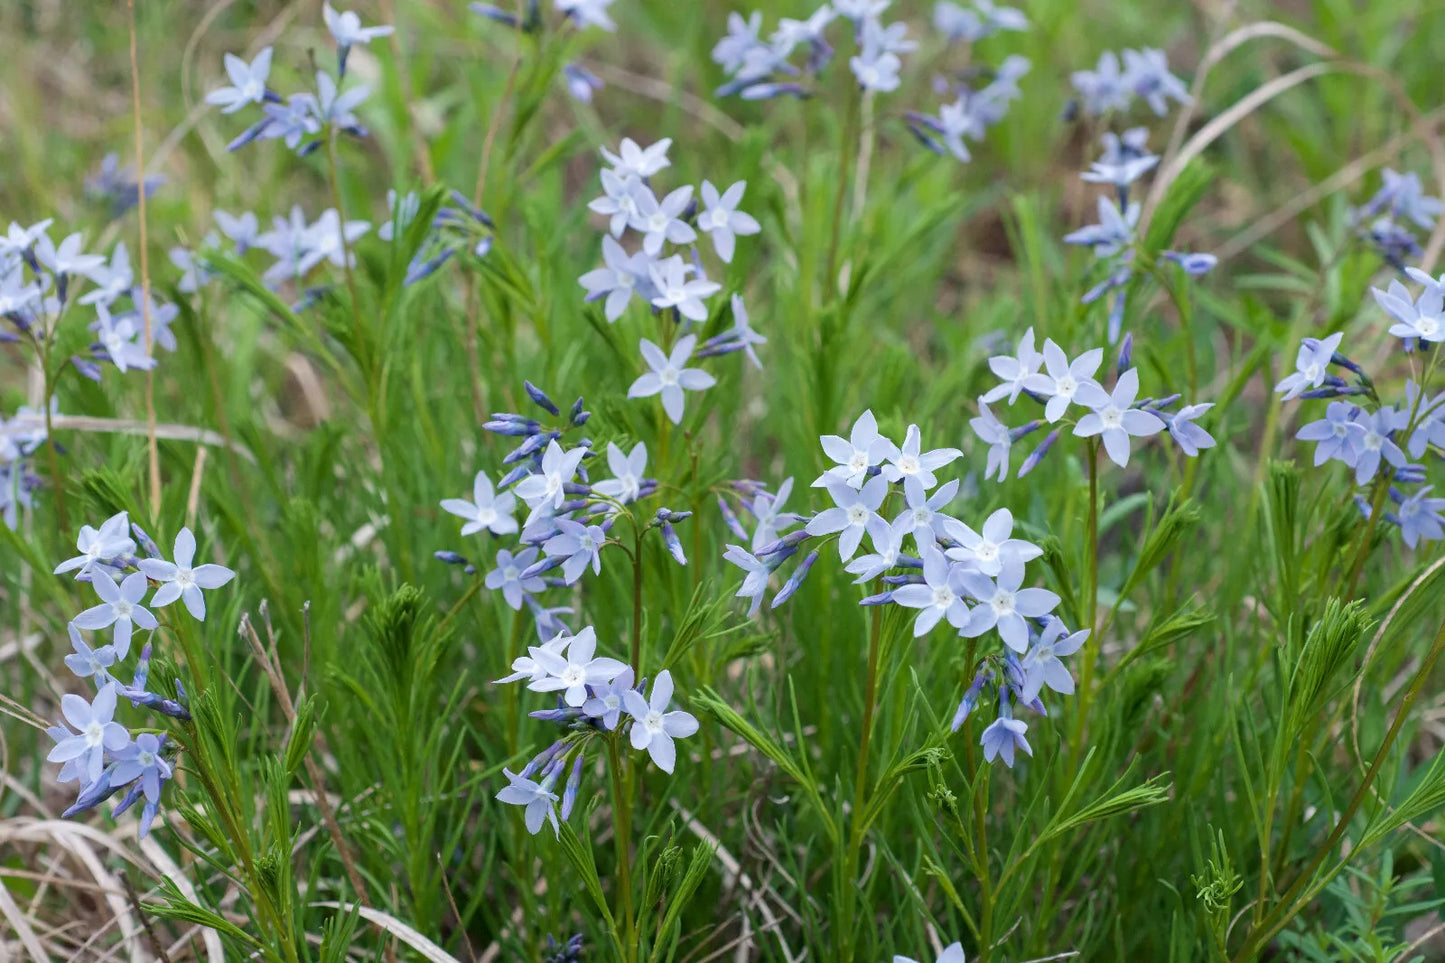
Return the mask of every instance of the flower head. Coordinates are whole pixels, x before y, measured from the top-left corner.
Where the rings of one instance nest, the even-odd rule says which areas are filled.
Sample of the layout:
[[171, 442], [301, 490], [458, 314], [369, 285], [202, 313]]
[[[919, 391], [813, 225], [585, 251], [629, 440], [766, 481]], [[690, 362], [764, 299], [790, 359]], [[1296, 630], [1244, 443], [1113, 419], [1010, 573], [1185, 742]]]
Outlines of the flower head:
[[62, 712], [66, 721], [77, 731], [59, 739], [47, 756], [49, 762], [65, 762], [78, 759], [89, 782], [94, 782], [100, 777], [106, 751], [116, 752], [130, 742], [129, 732], [122, 726], [112, 721], [117, 704], [117, 691], [115, 682], [103, 686], [91, 702], [69, 692], [61, 697]]
[[669, 670], [662, 670], [653, 682], [651, 696], [646, 701], [636, 690], [628, 689], [623, 693], [624, 707], [632, 718], [631, 741], [634, 748], [647, 751], [655, 764], [665, 772], [672, 773], [675, 766], [676, 753], [674, 739], [687, 737], [697, 732], [699, 725], [698, 720], [688, 712], [680, 710], [667, 711], [673, 695], [673, 681]]
[[628, 398], [639, 398], [660, 394], [665, 413], [673, 424], [679, 424], [683, 418], [685, 402], [684, 391], [703, 391], [717, 383], [711, 375], [701, 369], [685, 367], [696, 345], [696, 335], [685, 335], [674, 345], [671, 355], [664, 354], [661, 348], [647, 339], [640, 339], [640, 349], [644, 359], [651, 370], [637, 378], [629, 388]]
[[515, 533], [519, 527], [513, 516], [517, 496], [510, 492], [497, 494], [490, 479], [484, 471], [478, 471], [474, 479], [473, 501], [452, 498], [441, 500], [440, 508], [465, 520], [460, 534], [464, 537], [486, 529], [496, 535]]
[[103, 602], [77, 615], [72, 624], [79, 629], [95, 630], [114, 625], [114, 651], [117, 658], [124, 659], [128, 653], [134, 626], [153, 631], [159, 625], [154, 615], [140, 603], [148, 589], [147, 577], [140, 572], [133, 572], [118, 585], [105, 568], [97, 567], [91, 574], [92, 585]]
[[223, 566], [215, 564], [193, 565], [196, 541], [189, 527], [180, 529], [174, 543], [174, 562], [150, 558], [139, 560], [140, 571], [149, 579], [163, 583], [152, 598], [151, 605], [161, 608], [180, 598], [195, 619], [204, 621], [207, 612], [202, 591], [222, 587], [235, 577], [235, 572]]
[[212, 91], [206, 96], [206, 102], [221, 108], [222, 113], [232, 113], [252, 103], [260, 104], [266, 100], [266, 85], [272, 60], [273, 48], [267, 45], [250, 63], [230, 53], [224, 54], [224, 65], [231, 84]]

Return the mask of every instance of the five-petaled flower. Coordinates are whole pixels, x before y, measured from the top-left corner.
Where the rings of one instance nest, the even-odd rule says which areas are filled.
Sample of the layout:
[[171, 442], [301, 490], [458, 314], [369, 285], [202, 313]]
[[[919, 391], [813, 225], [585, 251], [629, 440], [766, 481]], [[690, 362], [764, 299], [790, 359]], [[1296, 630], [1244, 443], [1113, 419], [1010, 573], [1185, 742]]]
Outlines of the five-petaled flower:
[[673, 684], [670, 672], [663, 669], [654, 680], [650, 698], [645, 700], [639, 692], [630, 688], [623, 693], [624, 707], [633, 720], [631, 728], [631, 741], [634, 748], [647, 751], [655, 764], [665, 772], [672, 773], [675, 765], [676, 751], [673, 739], [687, 737], [698, 731], [699, 721], [688, 712], [680, 710], [667, 711], [673, 695]]
[[664, 354], [660, 347], [648, 339], [640, 339], [639, 346], [644, 359], [651, 370], [637, 378], [629, 388], [628, 398], [640, 398], [660, 394], [665, 414], [673, 424], [679, 424], [683, 418], [685, 403], [684, 391], [703, 391], [717, 383], [713, 376], [701, 369], [685, 367], [696, 344], [696, 336], [689, 334], [680, 338], [674, 346], [670, 355]]
[[193, 565], [197, 542], [189, 527], [180, 529], [174, 543], [174, 562], [158, 559], [141, 559], [138, 566], [148, 579], [163, 583], [152, 599], [151, 604], [159, 608], [181, 599], [190, 613], [198, 620], [205, 621], [206, 607], [202, 591], [222, 587], [235, 577], [235, 571], [217, 564]]

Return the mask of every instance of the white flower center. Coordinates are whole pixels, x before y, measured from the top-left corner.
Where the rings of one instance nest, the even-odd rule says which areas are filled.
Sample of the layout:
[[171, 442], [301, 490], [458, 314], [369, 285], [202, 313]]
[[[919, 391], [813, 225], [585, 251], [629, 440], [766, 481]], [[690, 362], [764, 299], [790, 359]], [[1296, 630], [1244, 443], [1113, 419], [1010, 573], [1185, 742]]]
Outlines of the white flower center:
[[617, 206], [619, 211], [625, 214], [630, 215], [637, 213], [637, 207], [635, 201], [630, 194], [624, 194], [617, 198]]
[[1400, 507], [1399, 514], [1401, 518], [1409, 518], [1418, 514], [1420, 509], [1419, 504], [1412, 501], [1407, 501]]
[[1105, 429], [1113, 429], [1120, 428], [1122, 424], [1122, 416], [1123, 412], [1117, 407], [1113, 405], [1109, 405], [1098, 414]]
[[1312, 384], [1317, 384], [1323, 379], [1323, 366], [1318, 363], [1312, 363], [1306, 367], [1303, 373], [1307, 381]]
[[658, 733], [663, 731], [663, 714], [655, 710], [651, 710], [642, 721], [645, 728], [652, 733]]
[[1002, 590], [998, 590], [990, 603], [997, 616], [1002, 617], [1013, 614], [1015, 606], [1015, 597], [1013, 593]]
[[992, 561], [997, 558], [999, 551], [999, 546], [987, 540], [983, 540], [975, 549], [975, 555], [978, 560], [986, 562]]
[[683, 286], [670, 286], [666, 289], [665, 298], [669, 301], [675, 304], [679, 304], [688, 299]]
[[569, 688], [584, 684], [585, 680], [585, 673], [583, 667], [579, 665], [569, 663], [559, 677], [562, 682]]
[[868, 467], [868, 458], [866, 452], [859, 451], [855, 451], [849, 460], [848, 465], [850, 472], [856, 473], [865, 471]]
[[648, 217], [647, 224], [650, 232], [663, 232], [667, 227], [671, 219], [669, 215], [662, 211], [658, 211]]
[[188, 567], [182, 569], [178, 569], [175, 581], [180, 588], [185, 589], [195, 586], [195, 580], [194, 571]]
[[102, 723], [97, 720], [93, 720], [84, 728], [83, 733], [87, 746], [93, 748], [103, 745], [104, 733], [104, 727]]
[[503, 568], [502, 574], [505, 581], [510, 582], [518, 580], [520, 573], [520, 569], [515, 565], [509, 565]]
[[848, 510], [848, 518], [851, 526], [860, 526], [865, 524], [869, 516], [869, 511], [864, 505], [853, 505]]
[[1076, 380], [1070, 375], [1066, 375], [1056, 381], [1055, 386], [1055, 393], [1066, 398], [1072, 398], [1077, 390], [1078, 384]]
[[1365, 449], [1373, 451], [1381, 449], [1383, 444], [1383, 438], [1377, 431], [1371, 430], [1366, 433], [1363, 441], [1363, 445]]
[[1348, 434], [1348, 424], [1344, 422], [1332, 422], [1332, 433], [1335, 438], [1345, 438]]
[[956, 597], [952, 590], [946, 586], [941, 586], [934, 589], [933, 596], [934, 606], [941, 608], [947, 608], [955, 601]]
[[1427, 338], [1433, 337], [1439, 329], [1439, 324], [1437, 320], [1433, 318], [1423, 317], [1416, 321], [1415, 327], [1422, 337]]
[[614, 287], [620, 288], [633, 289], [636, 284], [636, 277], [629, 271], [619, 269], [615, 270]]
[[918, 473], [920, 469], [920, 465], [918, 460], [915, 456], [904, 454], [899, 459], [896, 465], [897, 469], [905, 475], [913, 475]]
[[241, 89], [243, 96], [250, 100], [259, 101], [264, 97], [264, 85], [258, 81], [255, 77], [250, 77]]
[[670, 364], [658, 373], [660, 379], [663, 385], [669, 386], [678, 384], [679, 374], [676, 368]]
[[156, 756], [152, 753], [143, 750], [138, 753], [137, 760], [138, 764], [145, 768], [150, 768], [156, 763]]
[[933, 511], [925, 506], [914, 510], [913, 515], [915, 526], [930, 526], [933, 515]]
[[579, 539], [579, 545], [581, 550], [590, 553], [595, 552], [595, 542], [593, 538], [590, 534], [584, 534]]
[[130, 620], [134, 607], [133, 603], [123, 599], [112, 603], [113, 610], [118, 620]]
[[614, 693], [610, 693], [605, 696], [601, 700], [606, 711], [613, 711], [618, 710], [621, 704], [621, 697]]
[[490, 506], [478, 506], [476, 513], [476, 520], [485, 525], [491, 525], [497, 518], [497, 513], [494, 507]]

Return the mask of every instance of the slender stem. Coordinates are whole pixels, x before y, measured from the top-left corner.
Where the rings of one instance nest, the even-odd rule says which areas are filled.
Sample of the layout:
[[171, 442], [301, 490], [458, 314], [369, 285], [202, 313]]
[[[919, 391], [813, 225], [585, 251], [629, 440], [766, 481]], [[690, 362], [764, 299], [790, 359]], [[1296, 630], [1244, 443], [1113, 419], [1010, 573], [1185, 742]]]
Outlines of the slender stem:
[[1233, 958], [1237, 963], [1253, 960], [1257, 950], [1293, 917], [1294, 906], [1319, 867], [1340, 842], [1359, 808], [1367, 797], [1408, 715], [1445, 648], [1445, 622], [1442, 622], [1430, 649], [1422, 661], [1401, 701], [1400, 706], [1365, 776], [1330, 835], [1271, 911], [1251, 929], [1242, 948]]
[[366, 346], [360, 302], [352, 262], [352, 255], [349, 243], [346, 238], [346, 214], [340, 188], [338, 155], [336, 145], [338, 132], [333, 126], [326, 139], [329, 162], [329, 180], [334, 203], [338, 217], [338, 232], [343, 255], [344, 272], [350, 297], [354, 328], [358, 342], [358, 347]]
[[1369, 553], [1373, 537], [1389, 486], [1387, 476], [1381, 475], [1375, 479], [1372, 495], [1370, 516], [1357, 544], [1354, 559], [1343, 597], [1347, 599], [1352, 598], [1363, 570], [1364, 563]]
[[979, 933], [978, 957], [981, 963], [986, 963], [991, 954], [993, 921], [992, 900], [992, 887], [987, 845], [987, 802], [989, 779], [991, 767], [985, 762], [976, 773], [976, 781], [981, 780], [981, 786], [975, 786], [973, 794], [975, 871], [980, 887]]
[[858, 138], [857, 130], [860, 124], [861, 98], [859, 91], [854, 88], [849, 97], [842, 144], [843, 154], [839, 172], [833, 211], [831, 238], [826, 262], [825, 285], [823, 303], [828, 304], [837, 294], [837, 262], [842, 232], [843, 211]]
[[65, 485], [54, 436], [52, 402], [52, 396], [54, 389], [54, 380], [51, 375], [48, 356], [41, 361], [45, 382], [43, 402], [46, 427], [46, 445], [56, 503], [59, 526], [62, 531], [69, 531], [64, 495]]
[[619, 736], [615, 733], [607, 739], [609, 768], [612, 785], [616, 860], [617, 864], [619, 917], [623, 926], [619, 941], [623, 949], [624, 963], [631, 963], [636, 954], [635, 925], [631, 876], [631, 802], [629, 788], [619, 747]]
[[1085, 624], [1094, 636], [1084, 649], [1080, 675], [1079, 700], [1074, 719], [1071, 744], [1076, 756], [1082, 749], [1083, 730], [1093, 692], [1093, 682], [1100, 643], [1096, 633], [1099, 576], [1098, 489], [1098, 441], [1091, 438], [1086, 445], [1089, 488], [1087, 512], [1087, 574], [1085, 608]]
[[632, 558], [633, 566], [633, 621], [631, 643], [630, 663], [633, 671], [634, 684], [642, 679], [641, 658], [643, 589], [642, 544], [643, 529], [641, 521], [634, 519], [636, 531]]
[[[840, 958], [846, 963], [850, 963], [854, 956], [853, 938], [856, 932], [854, 908], [853, 904], [857, 893], [858, 862], [865, 833], [864, 814], [868, 804], [868, 775], [871, 744], [876, 710], [881, 639], [882, 608], [874, 605], [870, 619], [869, 648], [865, 690], [865, 700], [859, 748], [857, 757], [849, 839], [843, 865], [843, 876], [838, 882], [846, 888], [846, 922], [840, 926]], [[882, 582], [875, 582], [874, 591], [878, 590]]]
[[[132, 105], [137, 178], [137, 212], [139, 224], [139, 260], [142, 293], [141, 304], [146, 357], [151, 358], [153, 352], [151, 307], [148, 254], [146, 182], [142, 139], [137, 37], [134, 0], [127, 0], [130, 62], [132, 77]], [[145, 393], [150, 501], [152, 516], [160, 517], [161, 484], [158, 453], [157, 422], [154, 399], [154, 366], [146, 370]]]

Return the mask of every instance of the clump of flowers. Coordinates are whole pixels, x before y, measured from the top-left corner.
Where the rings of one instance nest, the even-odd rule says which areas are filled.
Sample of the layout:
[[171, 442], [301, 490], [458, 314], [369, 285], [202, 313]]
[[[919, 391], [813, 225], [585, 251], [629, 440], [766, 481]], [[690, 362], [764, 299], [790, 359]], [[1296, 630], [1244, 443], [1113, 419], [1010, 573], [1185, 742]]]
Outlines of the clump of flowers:
[[1397, 271], [1405, 271], [1406, 261], [1418, 258], [1423, 252], [1414, 232], [1418, 230], [1431, 230], [1445, 207], [1440, 199], [1426, 194], [1418, 175], [1413, 172], [1399, 173], [1386, 167], [1381, 173], [1383, 185], [1365, 204], [1349, 209], [1348, 221], [1356, 236], [1376, 252]]

